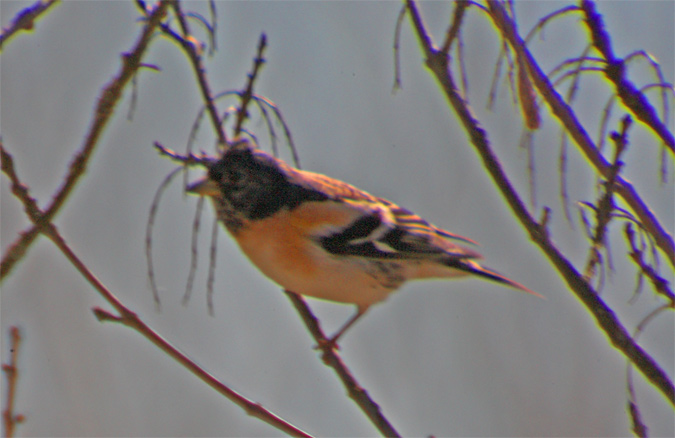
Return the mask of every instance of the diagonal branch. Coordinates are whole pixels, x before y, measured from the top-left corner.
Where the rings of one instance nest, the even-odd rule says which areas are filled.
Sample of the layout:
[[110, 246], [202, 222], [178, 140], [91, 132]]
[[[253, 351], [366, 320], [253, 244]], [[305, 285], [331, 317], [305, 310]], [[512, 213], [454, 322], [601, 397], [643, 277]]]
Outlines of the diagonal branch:
[[[412, 23], [425, 55], [427, 66], [438, 81], [442, 89], [465, 129], [472, 143], [481, 157], [486, 169], [516, 216], [529, 234], [531, 239], [539, 246], [559, 272], [570, 288], [586, 307], [609, 338], [610, 342], [626, 356], [643, 374], [647, 379], [663, 393], [671, 404], [675, 405], [675, 388], [665, 372], [658, 365], [640, 346], [636, 344], [609, 306], [598, 296], [596, 292], [550, 240], [545, 225], [540, 225], [530, 214], [506, 175], [490, 146], [486, 133], [458, 92], [449, 68], [447, 55], [437, 49], [432, 43], [413, 0], [406, 0]], [[489, 2], [491, 8], [498, 8], [505, 14], [502, 8], [494, 2]]]
[[[609, 178], [611, 170], [611, 165], [602, 155], [570, 108], [557, 92], [525, 45], [521, 37], [517, 33], [515, 24], [509, 17], [501, 4], [495, 1], [489, 1], [490, 16], [505, 38], [516, 52], [519, 59], [526, 64], [529, 74], [543, 99], [547, 102], [554, 114], [569, 133], [584, 154], [605, 179]], [[632, 209], [650, 234], [654, 237], [657, 245], [666, 255], [671, 265], [675, 266], [675, 245], [672, 235], [663, 227], [650, 208], [643, 201], [631, 183], [620, 176], [617, 179], [617, 192]]]
[[290, 291], [286, 290], [287, 295], [298, 312], [317, 343], [323, 352], [323, 359], [324, 363], [335, 370], [353, 401], [357, 404], [384, 436], [389, 437], [399, 437], [401, 436], [382, 413], [379, 406], [375, 401], [371, 399], [367, 391], [358, 383], [333, 347], [328, 345], [327, 339], [320, 327], [317, 319], [313, 314], [301, 296]]
[[21, 237], [11, 245], [4, 256], [0, 265], [0, 281], [4, 278], [24, 255], [37, 236], [44, 231], [59, 211], [84, 173], [87, 165], [107, 124], [111, 117], [125, 87], [141, 66], [141, 59], [147, 48], [155, 29], [165, 15], [168, 3], [164, 1], [158, 4], [147, 17], [145, 25], [132, 51], [123, 54], [120, 70], [117, 74], [104, 88], [99, 97], [91, 124], [82, 146], [75, 156], [63, 183], [54, 196], [52, 202], [41, 217], [36, 219], [33, 226], [21, 233]]

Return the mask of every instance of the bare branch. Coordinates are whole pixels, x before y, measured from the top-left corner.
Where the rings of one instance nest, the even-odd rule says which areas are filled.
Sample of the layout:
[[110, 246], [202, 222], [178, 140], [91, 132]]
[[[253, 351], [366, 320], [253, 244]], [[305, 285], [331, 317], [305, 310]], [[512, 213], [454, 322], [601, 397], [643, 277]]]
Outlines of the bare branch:
[[165, 0], [171, 3], [181, 27], [182, 36], [174, 32], [168, 25], [162, 24], [160, 26], [163, 33], [174, 41], [177, 42], [189, 59], [194, 71], [205, 106], [210, 117], [215, 131], [217, 135], [219, 144], [223, 147], [227, 144], [227, 138], [221, 120], [214, 102], [209, 83], [208, 82], [202, 60], [201, 51], [195, 44], [196, 40], [190, 33], [189, 27], [182, 11], [178, 0]]
[[0, 265], [0, 280], [4, 278], [11, 270], [17, 261], [21, 259], [37, 236], [49, 225], [72, 192], [80, 177], [84, 174], [88, 163], [108, 122], [111, 117], [124, 89], [141, 65], [141, 59], [147, 48], [155, 29], [165, 15], [168, 4], [166, 1], [159, 3], [151, 12], [133, 49], [122, 56], [122, 65], [119, 72], [104, 88], [97, 100], [97, 104], [89, 131], [80, 150], [76, 153], [63, 183], [56, 194], [52, 197], [52, 201], [42, 217], [36, 219], [34, 225], [26, 231], [22, 232], [20, 238], [9, 247]]
[[382, 413], [379, 406], [375, 401], [371, 399], [367, 391], [358, 383], [342, 360], [340, 356], [328, 341], [321, 328], [318, 320], [313, 314], [301, 296], [290, 291], [286, 290], [287, 295], [298, 312], [305, 324], [317, 343], [318, 347], [323, 353], [322, 357], [325, 364], [334, 369], [340, 378], [350, 397], [362, 410], [383, 435], [387, 437], [399, 437], [401, 436]]
[[247, 107], [253, 96], [253, 86], [260, 70], [265, 61], [263, 54], [266, 47], [266, 36], [263, 32], [260, 37], [259, 43], [256, 56], [254, 59], [253, 71], [248, 74], [247, 84], [244, 90], [240, 95], [241, 103], [237, 113], [237, 115], [234, 132], [235, 138], [241, 133], [244, 120], [248, 117]]
[[596, 217], [596, 226], [592, 238], [592, 242], [584, 276], [585, 280], [589, 281], [593, 278], [595, 271], [595, 266], [600, 262], [601, 258], [600, 250], [607, 245], [605, 238], [615, 205], [613, 196], [615, 191], [615, 183], [623, 164], [620, 158], [626, 149], [628, 143], [627, 132], [633, 120], [627, 114], [622, 121], [622, 129], [620, 133], [614, 132], [612, 138], [615, 144], [615, 151], [613, 163], [610, 169], [609, 179], [603, 184], [604, 192], [598, 201], [595, 209]]
[[[671, 404], [675, 404], [675, 388], [667, 375], [659, 366], [630, 336], [613, 312], [570, 262], [549, 239], [546, 231], [530, 214], [506, 175], [490, 146], [486, 133], [459, 94], [449, 69], [447, 56], [435, 48], [426, 30], [414, 0], [405, 0], [407, 5], [412, 24], [426, 57], [426, 64], [436, 78], [473, 144], [482, 158], [485, 167], [515, 214], [534, 242], [539, 246], [559, 272], [570, 288], [585, 305], [605, 332], [611, 343], [636, 365], [650, 382], [656, 386], [666, 397]], [[515, 30], [501, 4], [494, 2], [488, 2], [491, 12], [500, 28], [506, 25], [510, 36], [509, 40], [516, 38]], [[542, 74], [536, 65], [518, 37], [519, 49], [529, 64], [530, 74], [536, 81], [543, 80], [536, 75]], [[547, 92], [558, 94], [550, 88]], [[558, 103], [567, 108], [563, 101]]]
[[5, 408], [2, 413], [3, 417], [3, 437], [13, 437], [15, 432], [16, 425], [21, 423], [26, 419], [23, 415], [14, 413], [14, 405], [16, 397], [16, 387], [18, 380], [18, 370], [17, 366], [19, 349], [21, 341], [21, 334], [18, 327], [12, 326], [10, 329], [10, 360], [8, 364], [3, 364], [2, 369], [5, 374], [7, 379]]
[[605, 75], [615, 86], [617, 94], [621, 99], [623, 104], [641, 121], [652, 129], [663, 141], [671, 153], [675, 153], [675, 137], [660, 120], [655, 110], [641, 92], [629, 81], [625, 77], [625, 60], [615, 57], [609, 35], [605, 30], [602, 16], [596, 12], [595, 4], [588, 0], [582, 0], [581, 7], [585, 15], [585, 22], [591, 34], [593, 44], [606, 60]]
[[14, 35], [23, 30], [28, 31], [33, 30], [36, 20], [52, 6], [58, 2], [58, 0], [39, 0], [31, 6], [24, 9], [18, 14], [14, 18], [11, 24], [8, 28], [2, 30], [2, 34], [0, 34], [0, 51], [2, 50], [4, 43], [13, 37]]
[[466, 9], [471, 3], [464, 1], [457, 1], [455, 4], [455, 9], [453, 14], [452, 23], [447, 32], [446, 37], [444, 41], [440, 50], [445, 53], [449, 53], [451, 46], [453, 42], [457, 37], [459, 33], [460, 29]]

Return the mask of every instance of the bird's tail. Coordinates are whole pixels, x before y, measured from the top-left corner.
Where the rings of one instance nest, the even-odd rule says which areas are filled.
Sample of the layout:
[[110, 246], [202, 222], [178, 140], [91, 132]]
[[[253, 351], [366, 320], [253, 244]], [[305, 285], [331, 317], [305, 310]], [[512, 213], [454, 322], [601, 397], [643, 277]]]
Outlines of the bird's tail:
[[499, 283], [504, 284], [527, 293], [543, 298], [543, 296], [495, 271], [480, 265], [476, 262], [472, 260], [460, 259], [454, 258], [446, 261], [446, 263], [449, 267], [488, 279]]

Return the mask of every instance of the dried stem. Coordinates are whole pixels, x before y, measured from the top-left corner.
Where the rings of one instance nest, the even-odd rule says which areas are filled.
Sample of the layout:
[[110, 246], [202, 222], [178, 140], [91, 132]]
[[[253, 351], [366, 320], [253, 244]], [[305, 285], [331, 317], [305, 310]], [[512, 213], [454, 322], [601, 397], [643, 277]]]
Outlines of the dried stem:
[[586, 281], [590, 281], [594, 275], [596, 266], [601, 260], [601, 256], [600, 252], [601, 248], [606, 247], [606, 239], [607, 229], [612, 217], [612, 213], [615, 207], [614, 196], [616, 180], [623, 165], [623, 163], [620, 158], [625, 151], [628, 143], [627, 132], [632, 122], [630, 116], [626, 115], [623, 120], [622, 125], [622, 129], [620, 133], [614, 132], [612, 138], [615, 144], [615, 153], [613, 162], [611, 166], [608, 179], [604, 183], [604, 192], [594, 208], [596, 216], [596, 224], [592, 239], [592, 244], [590, 249], [584, 277]]

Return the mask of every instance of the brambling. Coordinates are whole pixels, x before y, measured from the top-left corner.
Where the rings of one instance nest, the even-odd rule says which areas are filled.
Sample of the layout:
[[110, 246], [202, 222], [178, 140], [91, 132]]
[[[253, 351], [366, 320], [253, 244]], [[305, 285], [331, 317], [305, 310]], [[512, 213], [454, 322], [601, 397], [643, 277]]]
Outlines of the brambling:
[[208, 175], [187, 188], [187, 192], [210, 197], [219, 219], [249, 259], [269, 278], [287, 290], [303, 295], [357, 306], [356, 312], [328, 342], [335, 347], [337, 341], [372, 305], [384, 300], [408, 280], [431, 278], [449, 278], [473, 275], [501, 283], [534, 295], [538, 294], [494, 271], [478, 264], [479, 253], [453, 242], [476, 243], [469, 239], [438, 228], [410, 211], [387, 200], [372, 195], [346, 183], [321, 174], [299, 170], [264, 152], [244, 138], [234, 141], [220, 159], [208, 162]]

